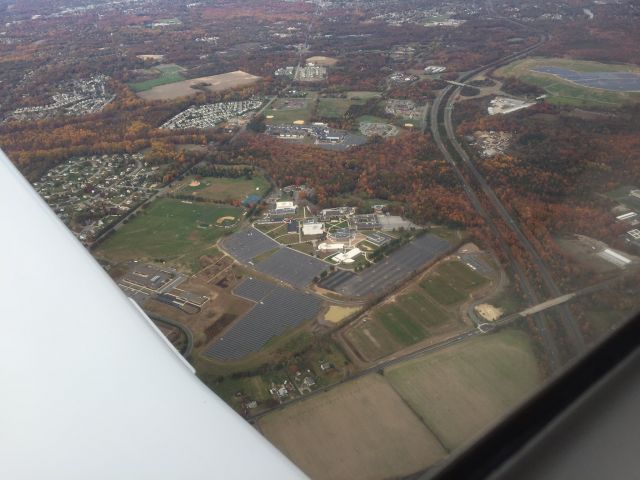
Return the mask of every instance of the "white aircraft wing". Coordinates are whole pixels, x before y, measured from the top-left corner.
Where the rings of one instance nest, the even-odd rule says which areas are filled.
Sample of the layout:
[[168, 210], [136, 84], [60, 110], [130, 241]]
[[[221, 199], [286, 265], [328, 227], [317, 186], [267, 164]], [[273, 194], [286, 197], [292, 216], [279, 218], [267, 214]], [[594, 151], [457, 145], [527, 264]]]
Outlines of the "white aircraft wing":
[[118, 480], [304, 478], [304, 474], [210, 390], [196, 376], [138, 308], [121, 291], [0, 151], [0, 426], [0, 479]]

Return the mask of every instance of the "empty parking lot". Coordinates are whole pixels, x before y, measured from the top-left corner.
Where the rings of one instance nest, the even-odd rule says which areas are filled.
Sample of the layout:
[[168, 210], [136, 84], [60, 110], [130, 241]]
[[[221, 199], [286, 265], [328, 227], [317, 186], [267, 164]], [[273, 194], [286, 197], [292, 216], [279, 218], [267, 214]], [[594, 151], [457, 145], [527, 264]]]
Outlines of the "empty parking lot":
[[321, 284], [324, 287], [350, 297], [361, 297], [380, 294], [393, 287], [427, 264], [446, 252], [452, 246], [449, 242], [435, 235], [426, 234], [421, 236], [394, 252], [385, 259], [366, 269], [358, 275], [346, 275], [338, 271], [330, 276]]

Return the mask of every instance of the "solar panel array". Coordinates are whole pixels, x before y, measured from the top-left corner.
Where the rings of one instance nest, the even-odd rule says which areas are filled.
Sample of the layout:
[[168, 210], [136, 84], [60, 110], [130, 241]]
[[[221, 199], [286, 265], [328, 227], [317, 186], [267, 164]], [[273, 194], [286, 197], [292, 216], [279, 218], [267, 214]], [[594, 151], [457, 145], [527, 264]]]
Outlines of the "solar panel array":
[[248, 298], [259, 298], [258, 302], [253, 309], [240, 319], [218, 340], [213, 343], [205, 352], [205, 356], [223, 360], [234, 360], [242, 358], [251, 353], [259, 351], [272, 337], [282, 334], [286, 329], [297, 326], [306, 321], [313, 319], [320, 311], [323, 302], [317, 297], [310, 294], [305, 294], [255, 279], [247, 279], [235, 289], [237, 293]]
[[540, 66], [532, 69], [535, 72], [552, 74], [583, 86], [621, 92], [627, 92], [640, 91], [640, 74], [632, 72], [580, 72], [553, 66]]
[[240, 296], [257, 303], [260, 301], [275, 289], [277, 286], [271, 283], [254, 279], [250, 277], [238, 285], [233, 292], [235, 295]]
[[451, 246], [449, 242], [435, 235], [427, 234], [419, 237], [399, 249], [380, 262], [366, 269], [358, 275], [346, 276], [340, 273], [335, 273], [327, 278], [322, 285], [344, 295], [354, 297], [362, 297], [370, 295], [380, 294], [393, 287], [416, 271], [448, 250]]
[[280, 244], [261, 232], [254, 228], [250, 228], [246, 230], [239, 231], [227, 237], [223, 241], [223, 246], [233, 256], [242, 261], [247, 262], [259, 255], [275, 248], [280, 248]]
[[262, 262], [258, 264], [256, 268], [262, 272], [301, 288], [305, 287], [310, 284], [314, 277], [318, 276], [329, 267], [326, 263], [320, 260], [288, 248], [283, 248]]

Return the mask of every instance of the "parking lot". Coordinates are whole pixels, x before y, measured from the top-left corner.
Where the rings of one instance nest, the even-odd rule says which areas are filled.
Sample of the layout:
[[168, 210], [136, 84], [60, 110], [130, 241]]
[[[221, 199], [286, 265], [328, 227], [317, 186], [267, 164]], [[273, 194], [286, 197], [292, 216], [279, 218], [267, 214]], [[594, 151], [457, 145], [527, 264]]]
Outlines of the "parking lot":
[[362, 297], [381, 294], [393, 287], [416, 271], [446, 252], [452, 245], [447, 241], [434, 235], [427, 234], [417, 238], [394, 252], [382, 261], [366, 269], [358, 275], [346, 275], [342, 272], [338, 272], [331, 275], [320, 285], [349, 297]]
[[312, 320], [319, 312], [322, 304], [321, 300], [314, 295], [301, 293], [257, 279], [247, 278], [236, 289], [234, 293], [239, 296], [250, 299], [256, 302], [255, 307], [239, 320], [219, 339], [212, 344], [205, 352], [205, 356], [222, 360], [234, 360], [242, 358], [251, 353], [259, 351], [272, 337], [282, 334], [286, 330], [297, 326], [306, 321]]

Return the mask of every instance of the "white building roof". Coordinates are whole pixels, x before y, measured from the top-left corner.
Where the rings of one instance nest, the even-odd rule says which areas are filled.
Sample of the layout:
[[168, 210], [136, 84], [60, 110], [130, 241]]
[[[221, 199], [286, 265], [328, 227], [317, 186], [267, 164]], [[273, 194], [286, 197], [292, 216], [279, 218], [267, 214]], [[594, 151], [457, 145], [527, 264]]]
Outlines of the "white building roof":
[[307, 223], [305, 222], [302, 227], [303, 233], [305, 235], [318, 235], [323, 233], [324, 231], [324, 224], [322, 223]]
[[344, 248], [344, 244], [340, 243], [321, 243], [318, 245], [318, 249], [322, 251], [338, 250], [342, 250]]
[[608, 248], [596, 254], [605, 260], [618, 266], [623, 267], [631, 263], [630, 259]]

